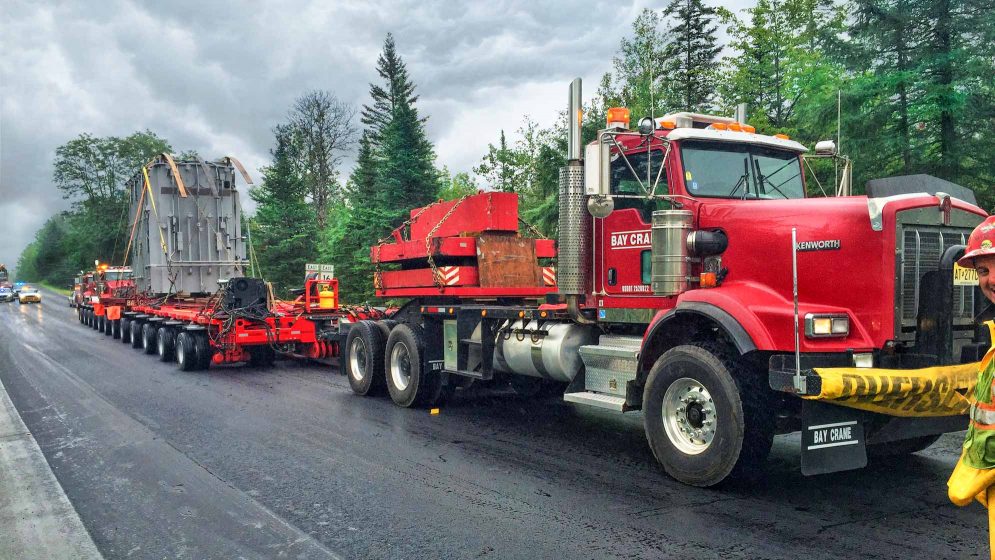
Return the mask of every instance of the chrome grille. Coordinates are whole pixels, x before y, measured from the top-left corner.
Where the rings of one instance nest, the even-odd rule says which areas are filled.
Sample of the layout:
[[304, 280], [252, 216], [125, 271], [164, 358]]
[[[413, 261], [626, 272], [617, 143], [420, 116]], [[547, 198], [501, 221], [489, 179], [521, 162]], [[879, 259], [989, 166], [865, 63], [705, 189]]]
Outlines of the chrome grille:
[[[921, 279], [928, 271], [937, 270], [943, 251], [953, 245], [964, 244], [971, 230], [967, 229], [906, 224], [903, 228], [901, 252], [902, 256], [899, 291], [902, 326], [914, 327], [919, 306], [919, 296]], [[967, 286], [955, 286], [953, 296], [953, 316], [955, 324], [973, 321], [975, 288]]]

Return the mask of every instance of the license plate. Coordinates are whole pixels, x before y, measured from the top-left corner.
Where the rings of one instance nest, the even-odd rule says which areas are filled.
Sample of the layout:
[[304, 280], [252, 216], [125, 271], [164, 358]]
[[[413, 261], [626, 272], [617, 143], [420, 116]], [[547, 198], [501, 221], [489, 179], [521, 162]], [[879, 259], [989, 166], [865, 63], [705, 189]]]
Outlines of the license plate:
[[953, 284], [959, 286], [977, 286], [979, 282], [977, 271], [975, 269], [962, 267], [955, 263], [954, 262], [953, 275]]

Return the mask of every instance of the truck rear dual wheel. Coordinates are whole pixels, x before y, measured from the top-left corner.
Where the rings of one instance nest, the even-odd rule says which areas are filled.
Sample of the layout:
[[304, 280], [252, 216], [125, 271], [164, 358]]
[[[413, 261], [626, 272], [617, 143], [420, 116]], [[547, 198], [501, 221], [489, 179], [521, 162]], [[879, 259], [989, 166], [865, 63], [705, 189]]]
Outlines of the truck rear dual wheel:
[[168, 362], [175, 359], [175, 341], [176, 333], [171, 328], [163, 326], [158, 328], [156, 335], [156, 349], [160, 361], [164, 362]]
[[649, 374], [643, 396], [644, 426], [649, 444], [656, 458], [670, 476], [682, 482], [699, 487], [710, 487], [725, 481], [747, 481], [756, 479], [761, 473], [773, 440], [774, 420], [771, 404], [771, 391], [758, 371], [728, 349], [718, 344], [701, 343], [677, 346], [667, 351], [656, 361]]
[[384, 361], [386, 342], [390, 329], [388, 325], [382, 326], [371, 320], [362, 320], [352, 326], [347, 337], [343, 359], [350, 386], [354, 393], [364, 396], [381, 392], [385, 384], [385, 370]]
[[437, 405], [443, 396], [443, 388], [441, 376], [438, 372], [429, 371], [424, 355], [424, 333], [422, 327], [400, 323], [391, 331], [386, 344], [386, 384], [391, 397], [395, 404], [404, 407]]

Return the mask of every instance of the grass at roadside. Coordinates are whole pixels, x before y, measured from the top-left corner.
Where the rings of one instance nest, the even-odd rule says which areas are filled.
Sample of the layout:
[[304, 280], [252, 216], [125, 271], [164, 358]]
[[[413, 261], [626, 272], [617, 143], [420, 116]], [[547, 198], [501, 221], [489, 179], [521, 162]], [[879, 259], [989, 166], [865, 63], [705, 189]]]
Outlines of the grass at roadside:
[[54, 286], [43, 282], [38, 284], [47, 289], [55, 292], [59, 294], [64, 296], [68, 296], [71, 294], [71, 290]]

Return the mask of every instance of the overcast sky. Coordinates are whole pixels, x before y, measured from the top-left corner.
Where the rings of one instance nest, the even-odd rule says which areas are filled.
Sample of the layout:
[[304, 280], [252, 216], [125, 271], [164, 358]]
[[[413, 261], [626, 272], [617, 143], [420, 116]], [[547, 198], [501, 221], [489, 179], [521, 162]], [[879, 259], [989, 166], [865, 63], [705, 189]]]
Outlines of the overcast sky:
[[[275, 125], [283, 121], [294, 98], [309, 90], [324, 89], [357, 106], [368, 102], [369, 82], [376, 80], [375, 65], [386, 33], [391, 32], [420, 95], [418, 109], [429, 118], [428, 133], [436, 148], [439, 163], [454, 172], [471, 170], [503, 128], [511, 134], [527, 115], [547, 126], [565, 106], [569, 80], [582, 76], [588, 100], [636, 16], [644, 7], [662, 8], [667, 1], [583, 2], [398, 0], [389, 2], [343, 0], [262, 2], [184, 1], [78, 1], [0, 0], [0, 262], [14, 265], [21, 251], [48, 217], [71, 205], [51, 183], [54, 149], [81, 133], [122, 136], [148, 128], [169, 141], [177, 152], [192, 149], [207, 158], [235, 155], [258, 178], [258, 168], [268, 163]], [[749, 0], [723, 3], [734, 11], [753, 3]]]

